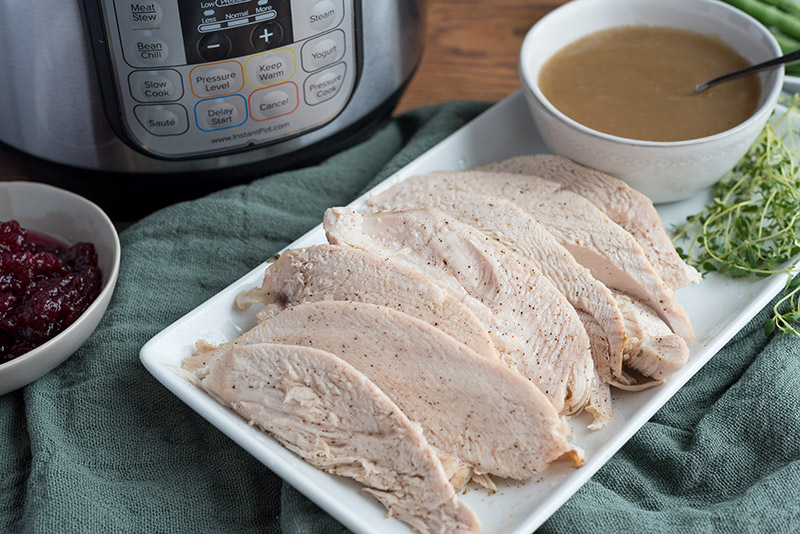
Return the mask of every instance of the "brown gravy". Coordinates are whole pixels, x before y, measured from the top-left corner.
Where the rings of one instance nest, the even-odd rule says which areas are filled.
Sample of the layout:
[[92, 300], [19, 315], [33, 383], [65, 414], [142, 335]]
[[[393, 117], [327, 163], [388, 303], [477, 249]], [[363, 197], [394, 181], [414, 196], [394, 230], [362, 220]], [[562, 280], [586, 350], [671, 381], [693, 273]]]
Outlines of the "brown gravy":
[[596, 130], [625, 138], [653, 141], [676, 141], [700, 138], [724, 131], [742, 122], [754, 113], [758, 104], [760, 89], [758, 77], [752, 76], [721, 84], [698, 94], [693, 94], [694, 86], [717, 76], [748, 66], [748, 62], [717, 38], [673, 28], [634, 26], [606, 30], [589, 35], [565, 47], [546, 62], [540, 73], [538, 83], [545, 97], [560, 111], [577, 122]]

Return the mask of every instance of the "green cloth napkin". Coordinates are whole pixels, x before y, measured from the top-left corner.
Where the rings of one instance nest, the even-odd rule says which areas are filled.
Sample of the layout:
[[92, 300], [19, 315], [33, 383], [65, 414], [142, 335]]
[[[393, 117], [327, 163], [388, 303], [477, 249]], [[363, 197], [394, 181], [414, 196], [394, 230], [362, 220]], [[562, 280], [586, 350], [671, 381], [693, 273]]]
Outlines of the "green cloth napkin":
[[[80, 350], [56, 370], [22, 390], [0, 397], [0, 532], [204, 532], [339, 533], [345, 529], [187, 407], [147, 373], [137, 358], [140, 347], [151, 337], [320, 222], [326, 207], [346, 204], [486, 109], [485, 103], [454, 103], [410, 112], [391, 121], [368, 140], [314, 167], [283, 173], [162, 210], [122, 232], [122, 263], [115, 295], [99, 328]], [[763, 312], [689, 382], [634, 438], [542, 527], [541, 532], [800, 532], [800, 343], [797, 338], [763, 336]]]

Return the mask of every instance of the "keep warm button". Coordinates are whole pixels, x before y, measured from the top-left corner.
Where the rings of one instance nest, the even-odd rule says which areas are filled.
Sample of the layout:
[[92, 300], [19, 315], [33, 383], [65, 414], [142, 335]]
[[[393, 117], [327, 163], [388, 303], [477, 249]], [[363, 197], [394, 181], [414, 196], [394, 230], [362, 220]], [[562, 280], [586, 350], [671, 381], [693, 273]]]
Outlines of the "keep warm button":
[[346, 75], [346, 63], [340, 63], [330, 68], [312, 75], [307, 78], [304, 85], [304, 94], [307, 104], [312, 105], [316, 105], [334, 98], [340, 91], [344, 83]]

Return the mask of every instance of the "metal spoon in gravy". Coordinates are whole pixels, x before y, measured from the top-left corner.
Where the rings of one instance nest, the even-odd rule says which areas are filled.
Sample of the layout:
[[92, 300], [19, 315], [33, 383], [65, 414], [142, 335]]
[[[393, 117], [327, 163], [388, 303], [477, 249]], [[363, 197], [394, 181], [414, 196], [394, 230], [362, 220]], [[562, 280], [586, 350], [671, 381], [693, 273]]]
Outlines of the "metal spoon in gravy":
[[780, 57], [739, 70], [717, 77], [696, 86], [695, 93], [701, 92], [713, 86], [726, 81], [735, 79], [753, 74], [774, 67], [800, 60], [800, 49]]

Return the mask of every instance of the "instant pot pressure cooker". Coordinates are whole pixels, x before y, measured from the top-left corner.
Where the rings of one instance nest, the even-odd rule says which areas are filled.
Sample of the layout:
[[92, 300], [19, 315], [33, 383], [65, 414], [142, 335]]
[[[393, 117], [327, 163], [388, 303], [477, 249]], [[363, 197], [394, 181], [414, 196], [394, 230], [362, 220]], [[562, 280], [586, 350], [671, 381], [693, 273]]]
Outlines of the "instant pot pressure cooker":
[[[206, 181], [225, 181], [235, 172], [201, 173], [256, 164], [261, 173], [331, 153], [389, 115], [420, 59], [423, 35], [423, 0], [3, 0], [0, 4], [0, 93], [0, 141], [25, 153], [63, 165], [103, 172], [169, 175], [182, 172], [184, 183], [191, 180], [187, 173]], [[104, 180], [101, 172], [90, 180]]]

